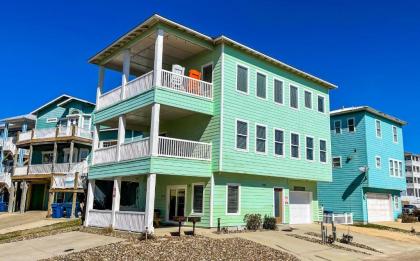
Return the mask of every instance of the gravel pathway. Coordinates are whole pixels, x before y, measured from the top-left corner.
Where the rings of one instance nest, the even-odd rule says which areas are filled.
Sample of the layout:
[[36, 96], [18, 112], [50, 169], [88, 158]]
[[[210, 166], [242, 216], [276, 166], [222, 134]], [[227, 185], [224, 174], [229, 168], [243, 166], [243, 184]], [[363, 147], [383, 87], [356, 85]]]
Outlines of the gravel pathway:
[[90, 249], [68, 255], [55, 257], [47, 260], [63, 260], [67, 261], [74, 260], [285, 260], [296, 261], [300, 259], [288, 253], [277, 250], [243, 239], [236, 238], [222, 239], [213, 239], [202, 237], [184, 237], [178, 238], [163, 237], [154, 240], [142, 241], [137, 243], [129, 242], [123, 242]]

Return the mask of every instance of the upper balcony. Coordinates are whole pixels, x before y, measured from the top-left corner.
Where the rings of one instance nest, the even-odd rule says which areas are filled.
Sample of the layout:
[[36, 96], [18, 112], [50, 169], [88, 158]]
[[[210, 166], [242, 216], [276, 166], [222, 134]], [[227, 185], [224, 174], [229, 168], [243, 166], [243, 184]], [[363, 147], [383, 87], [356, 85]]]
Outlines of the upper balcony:
[[72, 126], [58, 127], [54, 128], [34, 129], [30, 131], [26, 132], [22, 132], [18, 134], [17, 142], [16, 145], [21, 146], [28, 145], [34, 143], [40, 143], [57, 141], [61, 141], [74, 140], [85, 143], [92, 143], [92, 131], [88, 129], [84, 129], [74, 125], [70, 125]]
[[[104, 121], [154, 103], [160, 104], [206, 114], [213, 115], [213, 98], [214, 94], [213, 77], [214, 65], [217, 64], [218, 58], [212, 46], [177, 31], [154, 28], [143, 35], [117, 52], [109, 54], [107, 58], [100, 62], [93, 58], [92, 62], [100, 65], [97, 93], [97, 104], [95, 118], [96, 123]], [[116, 88], [103, 92], [105, 79], [105, 68], [120, 72], [122, 76], [121, 84]]]
[[6, 151], [14, 153], [16, 149], [16, 137], [8, 137], [6, 140], [2, 139], [0, 141], [0, 147], [4, 148], [3, 149], [3, 151]]

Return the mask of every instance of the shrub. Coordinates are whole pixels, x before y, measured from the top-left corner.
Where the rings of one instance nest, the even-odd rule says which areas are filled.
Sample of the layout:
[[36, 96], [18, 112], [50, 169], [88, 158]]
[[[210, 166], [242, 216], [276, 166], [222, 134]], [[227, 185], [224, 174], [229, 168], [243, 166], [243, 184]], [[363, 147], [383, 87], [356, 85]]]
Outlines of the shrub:
[[402, 217], [402, 223], [413, 223], [417, 222], [418, 218], [414, 216], [405, 214], [403, 214]]
[[265, 229], [272, 230], [276, 230], [278, 229], [276, 224], [276, 220], [275, 217], [271, 217], [266, 215], [264, 216], [263, 227]]
[[244, 217], [244, 221], [246, 224], [246, 228], [249, 230], [254, 230], [254, 231], [260, 228], [261, 226], [262, 221], [261, 216], [260, 214], [246, 214]]

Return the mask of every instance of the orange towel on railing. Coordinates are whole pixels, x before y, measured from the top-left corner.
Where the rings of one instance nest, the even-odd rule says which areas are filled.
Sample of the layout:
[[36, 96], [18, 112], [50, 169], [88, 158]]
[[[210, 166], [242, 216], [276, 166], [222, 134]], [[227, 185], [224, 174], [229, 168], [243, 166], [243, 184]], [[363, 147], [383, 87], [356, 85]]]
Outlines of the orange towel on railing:
[[[189, 82], [187, 91], [190, 93], [197, 94], [197, 95], [200, 94], [200, 83], [199, 81], [195, 81], [190, 79]], [[201, 72], [200, 72], [196, 70], [192, 69], [190, 70], [189, 71], [189, 77], [195, 79], [200, 80], [201, 78]]]

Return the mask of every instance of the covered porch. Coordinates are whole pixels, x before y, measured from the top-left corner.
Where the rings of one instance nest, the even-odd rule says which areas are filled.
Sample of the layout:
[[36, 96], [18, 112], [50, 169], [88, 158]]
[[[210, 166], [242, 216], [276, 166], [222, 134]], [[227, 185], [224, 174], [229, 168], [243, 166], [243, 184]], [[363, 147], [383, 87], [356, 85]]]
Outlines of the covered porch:
[[89, 180], [87, 208], [85, 226], [102, 227], [111, 227], [118, 230], [153, 233], [154, 228], [167, 225], [176, 225], [175, 217], [179, 216], [186, 217], [198, 216], [202, 219], [196, 226], [209, 227], [210, 221], [210, 193], [211, 183], [209, 177], [180, 176], [156, 174], [146, 174], [144, 175], [127, 176], [104, 179]]

